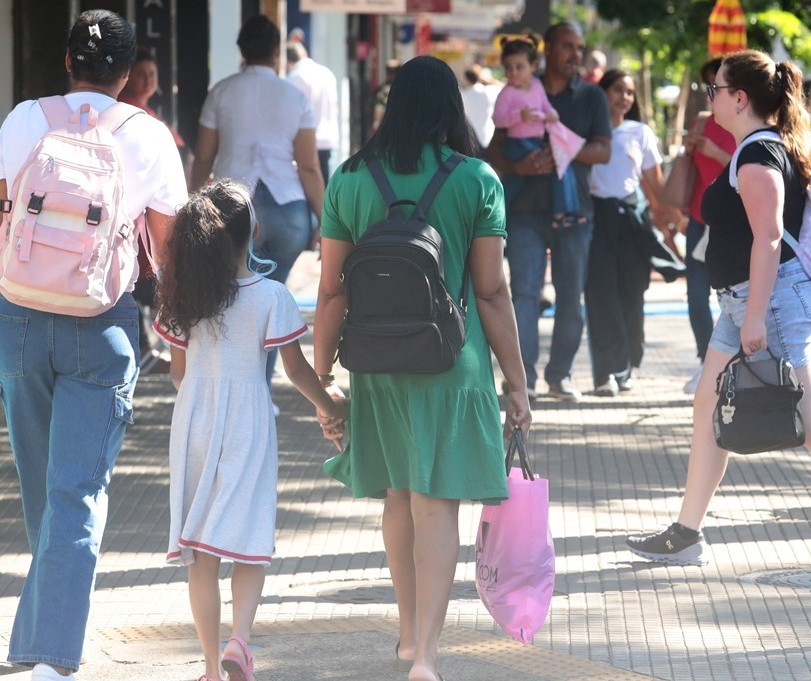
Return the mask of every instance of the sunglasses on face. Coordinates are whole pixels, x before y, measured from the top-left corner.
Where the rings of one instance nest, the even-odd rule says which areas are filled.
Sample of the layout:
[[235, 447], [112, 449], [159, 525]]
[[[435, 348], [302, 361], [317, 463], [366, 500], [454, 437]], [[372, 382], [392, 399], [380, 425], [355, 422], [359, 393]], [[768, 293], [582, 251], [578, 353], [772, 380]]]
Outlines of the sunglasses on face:
[[706, 92], [710, 102], [714, 101], [717, 91], [723, 89], [736, 89], [730, 85], [726, 85], [722, 86], [715, 84], [711, 84], [706, 86]]

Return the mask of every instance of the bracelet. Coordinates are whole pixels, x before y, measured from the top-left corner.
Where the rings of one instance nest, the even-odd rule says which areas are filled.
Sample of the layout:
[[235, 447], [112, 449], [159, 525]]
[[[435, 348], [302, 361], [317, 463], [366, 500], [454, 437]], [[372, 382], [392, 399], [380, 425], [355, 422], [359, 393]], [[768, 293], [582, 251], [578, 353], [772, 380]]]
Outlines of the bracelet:
[[335, 376], [332, 374], [318, 374], [317, 376], [319, 380], [323, 386], [327, 386], [333, 384], [335, 381]]

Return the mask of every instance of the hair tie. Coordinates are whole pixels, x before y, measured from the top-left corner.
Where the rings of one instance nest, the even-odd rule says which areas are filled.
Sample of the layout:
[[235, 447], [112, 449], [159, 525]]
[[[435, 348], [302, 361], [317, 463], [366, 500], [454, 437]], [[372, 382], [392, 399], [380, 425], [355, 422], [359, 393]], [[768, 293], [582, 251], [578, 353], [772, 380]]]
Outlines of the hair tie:
[[784, 92], [787, 90], [788, 80], [788, 75], [786, 66], [784, 62], [782, 62], [775, 65], [775, 76], [777, 83], [779, 89]]

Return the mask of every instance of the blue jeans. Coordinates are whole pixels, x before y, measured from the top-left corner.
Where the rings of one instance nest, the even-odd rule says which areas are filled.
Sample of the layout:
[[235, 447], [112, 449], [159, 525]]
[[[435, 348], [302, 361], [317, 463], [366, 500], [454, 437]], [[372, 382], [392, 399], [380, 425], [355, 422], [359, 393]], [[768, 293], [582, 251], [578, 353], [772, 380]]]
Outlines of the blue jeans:
[[122, 446], [126, 425], [132, 422], [132, 395], [138, 372], [138, 311], [132, 294], [125, 294], [115, 306], [97, 317], [83, 318], [52, 314], [17, 306], [0, 296], [0, 396], [4, 404], [11, 445], [20, 481], [27, 537], [33, 557], [19, 603], [9, 646], [8, 661], [31, 665], [42, 662], [78, 670], [81, 657], [98, 554], [107, 515], [107, 490], [115, 461]]
[[[297, 200], [281, 205], [277, 203], [264, 183], [259, 181], [252, 197], [259, 225], [260, 233], [255, 243], [256, 254], [261, 258], [268, 258], [277, 262], [277, 268], [266, 278], [285, 283], [292, 268], [301, 252], [309, 245], [312, 231], [309, 208], [306, 200]], [[269, 352], [266, 367], [267, 382], [270, 387], [278, 352], [277, 348]]]
[[588, 257], [593, 228], [591, 221], [577, 224], [567, 229], [552, 230], [550, 213], [535, 215], [513, 215], [508, 217], [508, 234], [506, 252], [510, 267], [510, 285], [517, 322], [521, 353], [529, 387], [534, 387], [537, 380], [536, 364], [539, 356], [539, 338], [538, 323], [540, 315], [538, 302], [545, 276], [547, 248], [551, 250], [552, 280], [555, 291], [555, 316], [549, 360], [544, 373], [547, 382], [558, 382], [570, 376], [572, 363], [580, 344], [584, 323], [581, 301], [587, 273]]
[[259, 225], [259, 234], [255, 244], [256, 253], [259, 257], [272, 259], [277, 262], [277, 269], [268, 277], [284, 284], [299, 254], [309, 245], [312, 230], [308, 205], [305, 200], [297, 200], [281, 205], [277, 203], [264, 183], [259, 181], [252, 197]]
[[713, 330], [713, 320], [709, 302], [711, 289], [708, 271], [704, 262], [698, 261], [691, 254], [704, 233], [705, 226], [692, 218], [690, 218], [687, 229], [686, 238], [686, 255], [685, 259], [688, 308], [688, 316], [697, 347], [697, 355], [703, 363]]
[[[796, 257], [779, 265], [776, 278], [764, 319], [767, 337], [767, 347], [774, 354], [788, 360], [797, 368], [808, 366], [811, 361], [811, 281]], [[709, 344], [712, 348], [728, 354], [736, 354], [741, 347], [740, 330], [746, 315], [749, 293], [749, 280], [717, 291], [720, 313]], [[754, 359], [764, 359], [768, 356], [765, 351], [761, 350], [754, 354]]]

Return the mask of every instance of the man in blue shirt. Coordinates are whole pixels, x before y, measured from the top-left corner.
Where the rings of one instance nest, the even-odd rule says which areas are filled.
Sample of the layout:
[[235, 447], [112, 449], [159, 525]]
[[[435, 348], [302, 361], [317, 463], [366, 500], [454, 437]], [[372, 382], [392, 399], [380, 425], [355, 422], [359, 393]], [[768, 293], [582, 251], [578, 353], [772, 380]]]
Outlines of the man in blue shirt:
[[559, 23], [549, 28], [544, 36], [545, 72], [541, 79], [550, 102], [565, 126], [587, 140], [572, 165], [577, 182], [581, 219], [570, 227], [552, 229], [552, 174], [555, 165], [549, 148], [534, 151], [520, 161], [511, 163], [501, 154], [501, 144], [506, 137], [506, 130], [497, 130], [488, 150], [488, 160], [503, 174], [518, 174], [526, 177], [521, 191], [507, 208], [508, 236], [506, 251], [511, 273], [511, 289], [518, 327], [521, 351], [531, 397], [535, 396], [536, 368], [539, 352], [539, 298], [545, 277], [547, 250], [551, 251], [553, 285], [555, 289], [555, 317], [549, 360], [544, 373], [550, 396], [567, 401], [577, 401], [582, 396], [571, 380], [571, 367], [581, 341], [584, 322], [581, 310], [581, 300], [586, 278], [589, 248], [593, 227], [593, 211], [588, 182], [592, 164], [609, 162], [612, 130], [605, 94], [598, 86], [583, 82], [578, 75], [583, 56], [583, 40], [579, 27], [569, 23]]

